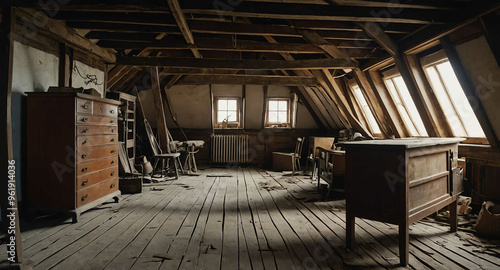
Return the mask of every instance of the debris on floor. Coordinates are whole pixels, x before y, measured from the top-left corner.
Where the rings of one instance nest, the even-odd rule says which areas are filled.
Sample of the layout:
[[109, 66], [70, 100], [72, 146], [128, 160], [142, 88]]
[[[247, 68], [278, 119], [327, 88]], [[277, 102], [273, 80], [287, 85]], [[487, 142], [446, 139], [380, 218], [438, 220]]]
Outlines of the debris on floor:
[[269, 182], [259, 182], [260, 187], [268, 191], [275, 190], [280, 190], [284, 189], [281, 185]]
[[483, 204], [479, 214], [474, 228], [479, 235], [493, 238], [500, 239], [500, 205], [496, 205], [492, 201], [487, 201], [483, 203]]

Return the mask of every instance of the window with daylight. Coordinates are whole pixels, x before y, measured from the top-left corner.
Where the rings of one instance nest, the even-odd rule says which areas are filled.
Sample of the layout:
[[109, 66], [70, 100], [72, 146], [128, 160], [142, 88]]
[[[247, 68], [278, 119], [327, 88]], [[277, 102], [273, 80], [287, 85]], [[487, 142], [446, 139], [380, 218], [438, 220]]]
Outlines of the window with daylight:
[[287, 98], [272, 98], [267, 100], [267, 113], [266, 126], [281, 127], [288, 127], [290, 124], [290, 100]]
[[215, 115], [216, 123], [216, 127], [221, 128], [238, 128], [240, 123], [239, 102], [239, 98], [217, 98], [215, 103], [216, 107], [216, 117]]
[[401, 75], [397, 74], [396, 75], [390, 76], [384, 78], [385, 83], [394, 102], [411, 136], [428, 136], [424, 125], [407, 87]]
[[358, 85], [352, 85], [351, 88], [354, 93], [354, 96], [358, 105], [361, 109], [363, 115], [361, 116], [365, 118], [365, 119], [369, 126], [370, 132], [371, 130], [372, 134], [377, 135], [381, 134], [381, 131], [369, 106], [361, 90]]
[[439, 53], [422, 59], [422, 65], [428, 79], [449, 124], [455, 137], [480, 137], [484, 139], [485, 135], [464, 92], [456, 76], [450, 63], [443, 53]]

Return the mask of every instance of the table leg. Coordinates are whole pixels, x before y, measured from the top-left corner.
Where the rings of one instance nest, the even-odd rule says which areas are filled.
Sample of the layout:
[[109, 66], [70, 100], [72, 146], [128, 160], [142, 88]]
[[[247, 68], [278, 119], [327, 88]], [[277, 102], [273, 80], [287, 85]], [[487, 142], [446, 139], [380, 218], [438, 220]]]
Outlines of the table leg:
[[458, 205], [458, 200], [454, 200], [449, 206], [450, 214], [449, 220], [451, 232], [456, 232], [458, 227], [457, 211]]
[[349, 250], [354, 245], [355, 237], [355, 216], [351, 214], [348, 210], [346, 213], [346, 246]]
[[406, 221], [399, 225], [399, 250], [400, 262], [401, 266], [405, 267], [408, 265], [409, 259], [409, 225], [407, 221], [406, 219]]

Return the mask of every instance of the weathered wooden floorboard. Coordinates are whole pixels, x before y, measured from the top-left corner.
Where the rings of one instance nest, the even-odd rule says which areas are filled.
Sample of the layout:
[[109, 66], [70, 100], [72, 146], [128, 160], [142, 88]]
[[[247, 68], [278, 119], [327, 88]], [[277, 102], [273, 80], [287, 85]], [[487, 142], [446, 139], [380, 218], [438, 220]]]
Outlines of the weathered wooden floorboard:
[[[56, 269], [82, 268], [89, 259], [85, 257], [75, 256], [78, 251], [95, 241], [105, 246], [106, 246], [108, 239], [116, 237], [124, 230], [131, 226], [132, 223], [145, 215], [149, 215], [148, 211], [162, 202], [166, 198], [160, 194], [155, 194], [143, 203], [138, 205], [132, 205], [129, 207], [122, 208], [113, 218], [109, 218], [104, 222], [91, 231], [85, 230], [84, 233], [78, 241], [75, 241], [54, 255], [45, 260], [37, 266], [41, 269], [48, 269], [52, 267]], [[101, 242], [102, 239], [107, 242]], [[80, 233], [76, 233], [76, 235], [80, 235]]]
[[129, 207], [121, 208], [123, 204], [117, 208], [92, 210], [95, 211], [101, 211], [108, 214], [101, 214], [87, 222], [77, 223], [70, 226], [34, 245], [25, 251], [25, 257], [30, 259], [33, 263], [35, 265], [51, 257], [60, 256], [56, 253], [63, 251], [70, 245], [75, 243], [80, 246], [79, 240], [89, 234], [95, 237], [100, 236], [95, 231], [95, 229], [109, 222], [117, 222], [121, 219], [125, 218], [129, 213], [128, 210], [140, 207], [143, 202], [151, 199], [142, 195], [139, 199], [132, 202]]
[[[152, 208], [143, 216], [135, 221], [130, 221], [131, 225], [123, 231], [118, 228], [113, 228], [113, 234], [109, 234], [108, 239], [102, 241], [102, 245], [98, 242], [94, 242], [86, 247], [87, 254], [80, 254], [82, 257], [91, 258], [90, 262], [84, 265], [83, 269], [106, 269], [107, 265], [126, 249], [129, 252], [131, 247], [137, 247], [133, 242], [144, 240], [143, 235], [152, 232], [146, 228], [159, 228], [156, 224], [165, 220], [168, 216], [169, 211], [166, 209], [177, 195], [185, 191], [182, 187], [182, 183], [177, 181], [168, 187], [170, 190], [164, 194], [162, 201]], [[147, 241], [143, 241], [142, 247], [135, 249], [133, 255], [125, 257], [118, 261], [122, 264], [119, 269], [125, 269], [130, 267], [135, 259], [149, 242], [151, 238]], [[150, 195], [154, 191], [150, 191], [145, 194]], [[121, 235], [116, 235], [122, 231]], [[118, 266], [113, 266], [117, 268]]]
[[260, 188], [253, 177], [255, 172], [251, 171], [245, 171], [245, 178], [247, 183], [249, 198], [250, 196], [253, 200], [255, 212], [259, 218], [261, 223], [262, 229], [267, 240], [267, 248], [261, 247], [261, 251], [271, 251], [274, 256], [277, 269], [297, 269], [296, 264], [291, 264], [291, 262], [296, 262], [297, 259], [293, 252], [290, 252], [282, 236], [273, 222], [269, 212], [265, 205], [264, 201], [258, 190]]
[[[140, 255], [134, 264], [131, 269], [158, 269], [165, 260], [168, 260], [169, 256], [168, 251], [176, 237], [182, 225], [188, 214], [202, 192], [202, 190], [198, 190], [195, 188], [199, 185], [195, 183], [192, 190], [188, 188], [179, 193], [168, 205], [166, 210], [172, 212], [158, 230], [147, 246]], [[199, 183], [202, 187], [204, 183], [212, 182], [213, 180], [203, 176], [202, 179]]]
[[[240, 231], [239, 237], [240, 241], [239, 247], [240, 269], [248, 268], [248, 263], [250, 263], [250, 269], [254, 269], [259, 270], [264, 269], [263, 255], [260, 251], [260, 249], [257, 230], [262, 236], [262, 228], [258, 219], [258, 217], [254, 216], [250, 203], [249, 197], [247, 193], [247, 188], [246, 181], [243, 170], [239, 169], [237, 172], [237, 177], [238, 181], [237, 185], [238, 193], [238, 198], [237, 202]], [[275, 269], [274, 258], [270, 252], [266, 252], [266, 257], [267, 265], [266, 269]]]
[[202, 209], [210, 193], [215, 194], [216, 185], [214, 186], [215, 182], [215, 178], [206, 178], [204, 185], [206, 187], [200, 186], [201, 193], [193, 190], [193, 192], [190, 196], [197, 197], [196, 203], [192, 207], [177, 232], [172, 243], [167, 251], [167, 256], [172, 259], [162, 261], [160, 269], [177, 269], [185, 258], [188, 246], [185, 244], [193, 239], [192, 238], [200, 217]]
[[[316, 190], [316, 183], [305, 176], [283, 177], [281, 173], [268, 172], [251, 168], [239, 169], [208, 169], [199, 177], [182, 177], [178, 180], [154, 185], [155, 190], [126, 196], [118, 204], [110, 203], [83, 214], [75, 225], [63, 218], [31, 224], [24, 240], [28, 245], [25, 249], [25, 260], [33, 261], [35, 269], [253, 269], [384, 269], [400, 269], [397, 226], [380, 222], [356, 218], [356, 245], [350, 251], [345, 248], [345, 200], [322, 201], [321, 193]], [[413, 224], [410, 228], [410, 269], [500, 269], [500, 258], [493, 252], [482, 252], [481, 244], [474, 245], [462, 239], [465, 233], [449, 233], [449, 227], [424, 221]], [[234, 177], [207, 177], [207, 172], [222, 172]]]
[[229, 177], [220, 177], [214, 200], [211, 207], [201, 242], [201, 248], [196, 267], [203, 269], [220, 269], [221, 259], [223, 244], [223, 230], [224, 208], [224, 201], [226, 193], [227, 183]]

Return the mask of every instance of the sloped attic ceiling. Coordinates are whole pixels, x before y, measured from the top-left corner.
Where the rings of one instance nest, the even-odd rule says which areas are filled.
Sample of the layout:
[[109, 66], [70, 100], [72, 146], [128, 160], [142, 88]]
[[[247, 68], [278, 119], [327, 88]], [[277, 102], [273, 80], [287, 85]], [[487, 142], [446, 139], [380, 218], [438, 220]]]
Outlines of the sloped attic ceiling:
[[[47, 12], [49, 16], [61, 20], [101, 47], [114, 50], [117, 54], [117, 63], [109, 67], [108, 86], [112, 91], [129, 91], [149, 74], [148, 67], [160, 66], [161, 87], [170, 87], [176, 84], [203, 84], [218, 83], [247, 84], [271, 84], [288, 85], [307, 103], [325, 127], [333, 129], [352, 127], [359, 130], [364, 129], [348, 112], [342, 92], [336, 85], [334, 77], [350, 72], [363, 81], [362, 67], [389, 57], [398, 51], [404, 51], [463, 21], [499, 5], [497, 1], [452, 0], [438, 1], [425, 0], [417, 1], [407, 0], [393, 1], [371, 0], [262, 0], [233, 1], [226, 0], [204, 1], [154, 0], [142, 1], [85, 1], [75, 0], [57, 7], [57, 12]], [[43, 6], [36, 4], [26, 6], [47, 11]]]

